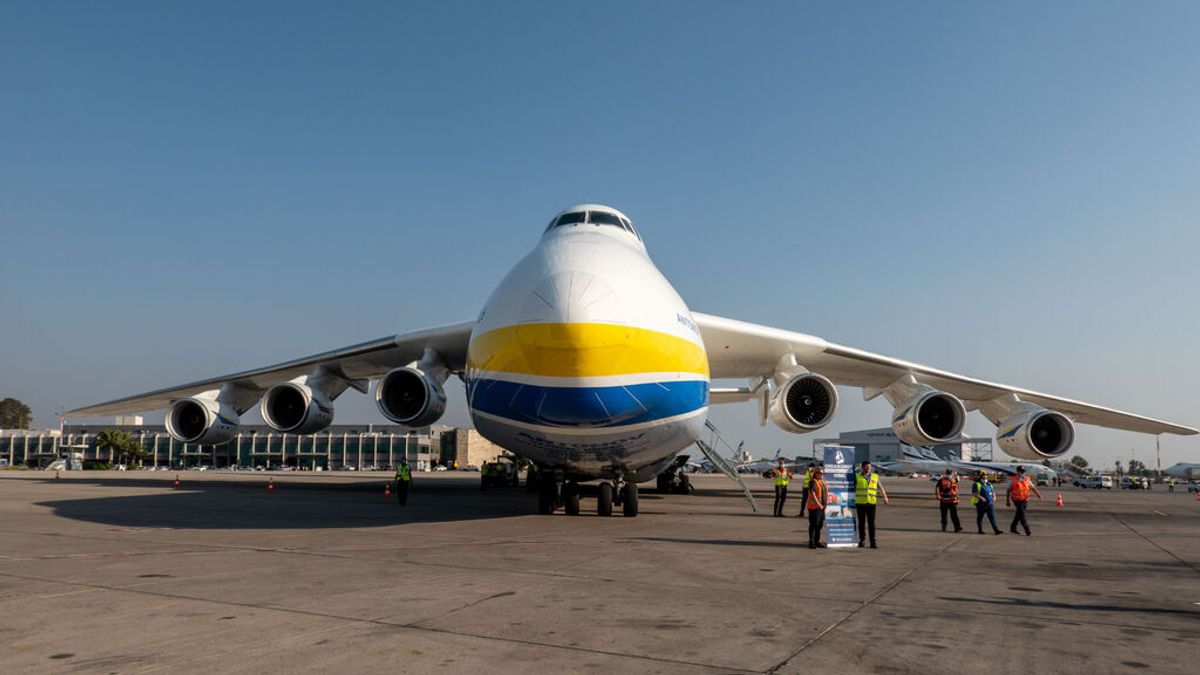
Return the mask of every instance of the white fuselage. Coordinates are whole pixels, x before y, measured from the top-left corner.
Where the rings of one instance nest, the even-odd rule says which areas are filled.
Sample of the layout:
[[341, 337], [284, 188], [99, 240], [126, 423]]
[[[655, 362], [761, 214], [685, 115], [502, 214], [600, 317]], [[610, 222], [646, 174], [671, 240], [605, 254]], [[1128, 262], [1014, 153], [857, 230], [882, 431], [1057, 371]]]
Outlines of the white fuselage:
[[709, 376], [707, 356], [698, 331], [684, 302], [648, 257], [643, 243], [632, 231], [610, 225], [581, 223], [549, 228], [539, 243], [500, 283], [481, 312], [470, 338], [466, 375], [468, 403], [476, 429], [485, 437], [517, 454], [580, 478], [615, 477], [645, 480], [701, 435], [708, 406]]

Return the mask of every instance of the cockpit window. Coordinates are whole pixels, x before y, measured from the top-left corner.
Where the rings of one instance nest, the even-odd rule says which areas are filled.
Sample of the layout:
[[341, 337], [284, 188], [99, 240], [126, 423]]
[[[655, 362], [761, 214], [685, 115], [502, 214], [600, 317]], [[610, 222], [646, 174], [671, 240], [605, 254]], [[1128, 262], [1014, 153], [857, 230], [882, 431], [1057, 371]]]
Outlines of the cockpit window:
[[622, 218], [622, 222], [625, 227], [628, 231], [636, 236], [640, 242], [641, 238], [640, 235], [634, 228], [632, 224], [628, 219]]
[[573, 212], [561, 215], [555, 224], [555, 227], [571, 224], [584, 223], [586, 218], [586, 212]]
[[589, 217], [589, 223], [596, 224], [602, 224], [611, 225], [622, 228], [624, 227], [619, 217], [613, 214], [605, 212], [591, 211]]

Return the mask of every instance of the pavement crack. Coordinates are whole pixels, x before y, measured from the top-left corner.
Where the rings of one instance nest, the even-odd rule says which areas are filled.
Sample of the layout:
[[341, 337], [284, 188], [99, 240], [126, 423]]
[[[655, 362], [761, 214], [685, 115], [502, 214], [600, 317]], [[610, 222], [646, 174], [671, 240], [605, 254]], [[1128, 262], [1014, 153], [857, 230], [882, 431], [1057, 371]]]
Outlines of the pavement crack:
[[921, 560], [896, 577], [876, 593], [807, 641], [781, 661], [764, 672], [769, 673], [774, 673], [787, 664], [794, 658], [855, 615], [875, 602], [894, 589], [915, 571], [929, 564], [944, 553], [964, 540], [956, 539], [942, 547], [932, 554]]
[[1134, 534], [1153, 546], [1157, 548], [1186, 567], [1200, 574], [1200, 568], [1193, 564], [1185, 560], [1135, 529], [1123, 520], [1116, 514], [1111, 512], [1107, 514]]
[[[368, 624], [399, 630], [409, 630], [466, 637], [508, 643], [585, 653], [643, 661], [705, 668], [726, 673], [731, 672], [752, 673], [757, 671], [693, 661], [635, 654], [619, 651], [599, 649], [504, 637], [411, 624], [402, 624], [379, 619], [352, 617], [315, 611], [246, 602], [213, 599], [165, 592], [92, 583], [57, 580], [0, 571], [0, 577], [60, 584], [88, 589], [143, 595], [175, 600], [181, 600], [291, 614], [362, 624]], [[480, 600], [475, 604], [507, 594], [501, 593]]]

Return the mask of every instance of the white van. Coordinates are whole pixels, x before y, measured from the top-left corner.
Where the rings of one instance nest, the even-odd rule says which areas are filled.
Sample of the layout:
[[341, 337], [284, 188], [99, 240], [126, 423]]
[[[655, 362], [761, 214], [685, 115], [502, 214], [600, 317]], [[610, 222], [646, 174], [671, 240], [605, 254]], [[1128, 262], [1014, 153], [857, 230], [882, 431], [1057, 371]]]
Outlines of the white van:
[[1112, 490], [1113, 486], [1113, 480], [1111, 476], [1107, 475], [1092, 475], [1084, 478], [1081, 483], [1081, 487], [1099, 489], [1103, 488]]

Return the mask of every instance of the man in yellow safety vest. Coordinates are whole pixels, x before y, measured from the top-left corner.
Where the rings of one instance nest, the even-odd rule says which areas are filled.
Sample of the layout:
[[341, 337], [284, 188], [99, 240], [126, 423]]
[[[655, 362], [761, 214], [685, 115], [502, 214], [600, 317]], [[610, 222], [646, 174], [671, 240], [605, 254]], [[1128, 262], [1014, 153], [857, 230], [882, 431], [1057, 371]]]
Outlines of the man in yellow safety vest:
[[869, 460], [864, 460], [861, 464], [861, 470], [855, 473], [856, 483], [856, 512], [857, 526], [859, 538], [858, 547], [863, 547], [869, 533], [870, 548], [877, 549], [875, 520], [877, 497], [882, 496], [884, 503], [889, 504], [887, 493], [880, 482], [878, 474], [874, 473]]
[[411, 485], [411, 471], [406, 459], [401, 459], [400, 463], [397, 467], [395, 476], [396, 492], [399, 505], [406, 505], [409, 489]]
[[771, 475], [774, 480], [775, 493], [774, 506], [774, 517], [783, 517], [783, 509], [787, 496], [787, 488], [793, 473], [790, 469], [786, 467], [784, 458], [779, 458], [776, 467], [771, 470]]
[[808, 505], [808, 498], [811, 485], [816, 467], [814, 463], [810, 462], [807, 467], [803, 480], [801, 509], [798, 517], [804, 517], [806, 514], [806, 509]]

